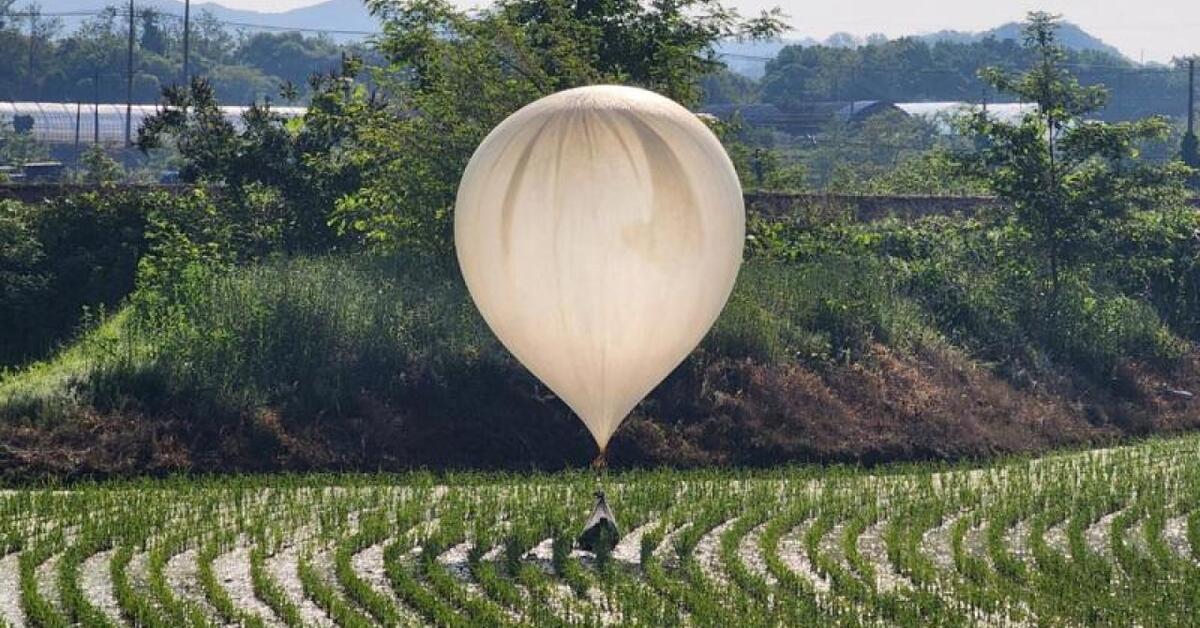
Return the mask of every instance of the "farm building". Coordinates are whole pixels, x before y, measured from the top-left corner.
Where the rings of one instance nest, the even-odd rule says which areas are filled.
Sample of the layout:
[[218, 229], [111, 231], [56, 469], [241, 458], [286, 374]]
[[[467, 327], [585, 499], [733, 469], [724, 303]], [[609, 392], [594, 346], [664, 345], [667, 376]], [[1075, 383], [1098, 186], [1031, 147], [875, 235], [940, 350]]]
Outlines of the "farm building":
[[896, 109], [893, 104], [883, 101], [829, 101], [805, 103], [801, 105], [782, 108], [772, 104], [722, 105], [712, 105], [701, 108], [701, 112], [713, 115], [723, 120], [728, 120], [739, 117], [746, 125], [768, 127], [795, 136], [818, 135], [832, 122], [858, 123], [882, 112]]
[[[794, 136], [820, 136], [832, 122], [856, 124], [886, 112], [898, 112], [911, 117], [925, 119], [936, 124], [941, 132], [948, 134], [953, 132], [950, 122], [954, 117], [979, 110], [980, 105], [962, 102], [897, 103], [885, 101], [855, 101], [851, 102], [815, 102], [781, 108], [773, 104], [715, 105], [705, 107], [700, 111], [728, 121], [737, 117], [747, 125], [770, 128]], [[996, 103], [987, 105], [987, 112], [996, 119], [1012, 123], [1036, 109], [1036, 105], [1024, 103]]]
[[[897, 103], [894, 107], [910, 116], [924, 119], [935, 124], [942, 133], [947, 134], [953, 133], [951, 122], [956, 117], [975, 113], [981, 110], [982, 105], [971, 103], [951, 101], [945, 102]], [[1037, 111], [1037, 105], [1032, 103], [991, 103], [986, 106], [986, 112], [992, 120], [1008, 123], [1017, 123], [1025, 116]]]
[[[10, 124], [19, 129], [27, 129], [37, 141], [52, 145], [84, 145], [94, 143], [117, 147], [125, 144], [126, 104], [95, 104], [39, 102], [0, 102], [0, 122]], [[161, 105], [133, 105], [130, 110], [131, 134], [134, 138], [143, 121], [160, 110]], [[221, 106], [224, 117], [236, 126], [240, 126], [242, 114], [249, 108], [240, 106]], [[272, 106], [272, 111], [289, 118], [303, 115], [305, 108]]]

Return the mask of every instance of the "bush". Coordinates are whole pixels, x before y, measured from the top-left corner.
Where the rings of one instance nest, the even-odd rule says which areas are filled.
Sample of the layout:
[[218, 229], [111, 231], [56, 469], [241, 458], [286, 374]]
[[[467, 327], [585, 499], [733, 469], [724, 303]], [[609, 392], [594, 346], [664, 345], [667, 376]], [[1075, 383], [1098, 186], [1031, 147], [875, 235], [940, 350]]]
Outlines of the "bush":
[[20, 255], [24, 262], [4, 261], [8, 273], [4, 283], [15, 288], [19, 295], [11, 295], [0, 302], [0, 319], [15, 323], [0, 326], [0, 365], [16, 365], [48, 354], [55, 346], [71, 337], [89, 309], [112, 308], [134, 288], [136, 266], [143, 252], [146, 206], [167, 201], [161, 196], [111, 192], [67, 197], [35, 205], [6, 202], [3, 206], [4, 237], [19, 237], [25, 244], [6, 244], [4, 256]]
[[[1103, 264], [1063, 270], [1058, 295], [1052, 298], [1052, 285], [1024, 253], [1029, 235], [1008, 220], [931, 218], [910, 222], [890, 220], [873, 223], [756, 222], [751, 224], [751, 253], [760, 258], [786, 260], [791, 266], [779, 281], [795, 302], [807, 306], [804, 328], [826, 336], [834, 354], [850, 351], [868, 337], [902, 347], [931, 327], [956, 344], [1010, 372], [1048, 367], [1047, 357], [1103, 381], [1123, 359], [1151, 359], [1167, 365], [1178, 359], [1187, 348], [1178, 335], [1195, 338], [1200, 308], [1200, 221], [1193, 212], [1182, 210], [1136, 214], [1131, 220], [1113, 222], [1114, 232], [1106, 236], [1115, 251]], [[729, 306], [737, 329], [718, 329], [724, 342], [740, 341], [744, 347], [731, 353], [775, 359], [787, 351], [779, 329], [763, 322], [777, 319], [752, 310], [735, 299]], [[776, 299], [771, 282], [758, 282], [753, 289], [758, 299]]]
[[859, 355], [873, 340], [905, 345], [927, 332], [924, 317], [914, 305], [897, 292], [892, 275], [884, 265], [865, 257], [828, 256], [800, 262], [751, 261], [744, 266], [731, 299], [706, 340], [704, 347], [717, 357], [749, 357], [764, 362], [802, 361], [815, 366], [833, 359], [847, 360]]
[[49, 278], [43, 265], [45, 258], [42, 245], [29, 222], [29, 216], [22, 205], [13, 201], [0, 201], [0, 366], [19, 356], [18, 342], [38, 333], [42, 321], [38, 318], [39, 303], [46, 295]]
[[1108, 256], [1102, 271], [1117, 282], [1125, 294], [1136, 295], [1151, 303], [1165, 322], [1181, 335], [1200, 341], [1200, 214], [1192, 207], [1179, 207], [1160, 211], [1137, 212], [1126, 221], [1121, 222], [1107, 239], [1111, 244], [1112, 255]]
[[1169, 362], [1180, 359], [1186, 350], [1186, 344], [1180, 340], [1162, 323], [1152, 306], [1122, 295], [1098, 294], [1081, 281], [1069, 284], [1060, 300], [1060, 309], [1052, 319], [1054, 327], [1039, 326], [1046, 331], [1041, 339], [1050, 349], [1081, 370], [1100, 376], [1109, 376], [1122, 359], [1141, 358]]

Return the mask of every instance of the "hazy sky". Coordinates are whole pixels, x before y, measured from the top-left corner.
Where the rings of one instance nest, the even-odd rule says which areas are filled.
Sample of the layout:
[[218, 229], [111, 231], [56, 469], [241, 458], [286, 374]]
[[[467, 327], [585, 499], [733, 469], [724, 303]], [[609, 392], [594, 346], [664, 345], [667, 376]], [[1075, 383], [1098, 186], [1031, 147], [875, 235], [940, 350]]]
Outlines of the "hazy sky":
[[[1200, 53], [1200, 0], [1004, 0], [726, 0], [747, 14], [769, 6], [781, 6], [788, 14], [796, 36], [812, 36], [820, 39], [840, 30], [861, 35], [879, 32], [891, 36], [929, 32], [950, 28], [960, 30], [980, 30], [1021, 18], [1027, 10], [1041, 9], [1060, 13], [1094, 35], [1117, 47], [1133, 59], [1168, 61], [1171, 57]], [[276, 11], [317, 3], [321, 0], [215, 0], [229, 7]], [[462, 5], [479, 4], [474, 0], [457, 0]]]

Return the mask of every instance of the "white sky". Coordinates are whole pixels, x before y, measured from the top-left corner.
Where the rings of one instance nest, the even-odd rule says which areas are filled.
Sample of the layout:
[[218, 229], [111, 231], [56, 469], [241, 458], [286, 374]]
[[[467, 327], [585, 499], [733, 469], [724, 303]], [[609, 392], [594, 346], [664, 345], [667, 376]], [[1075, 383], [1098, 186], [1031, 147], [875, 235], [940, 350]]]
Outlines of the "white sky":
[[[979, 31], [1021, 18], [1029, 10], [1039, 9], [1060, 13], [1092, 34], [1115, 46], [1134, 59], [1168, 61], [1172, 57], [1200, 53], [1200, 0], [977, 0], [725, 0], [747, 15], [769, 6], [781, 6], [789, 15], [794, 37], [809, 36], [821, 39], [840, 30], [862, 36], [878, 32], [892, 37], [949, 29]], [[314, 4], [322, 0], [215, 0], [220, 4], [235, 8], [276, 11]], [[479, 3], [472, 0], [457, 0], [462, 5]]]

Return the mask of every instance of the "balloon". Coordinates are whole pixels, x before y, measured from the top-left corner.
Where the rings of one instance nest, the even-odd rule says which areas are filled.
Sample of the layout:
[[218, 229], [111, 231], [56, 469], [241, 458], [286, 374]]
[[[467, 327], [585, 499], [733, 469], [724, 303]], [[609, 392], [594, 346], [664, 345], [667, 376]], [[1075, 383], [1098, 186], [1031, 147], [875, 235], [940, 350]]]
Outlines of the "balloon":
[[719, 315], [732, 289], [742, 258], [745, 224], [742, 194], [736, 173], [720, 142], [694, 114], [669, 99], [644, 89], [615, 86], [595, 86], [566, 90], [538, 100], [508, 117], [485, 138], [470, 160], [458, 190], [454, 230], [458, 260], [470, 294], [488, 325], [516, 358], [570, 406], [586, 425], [602, 451], [628, 412], [695, 348]]

